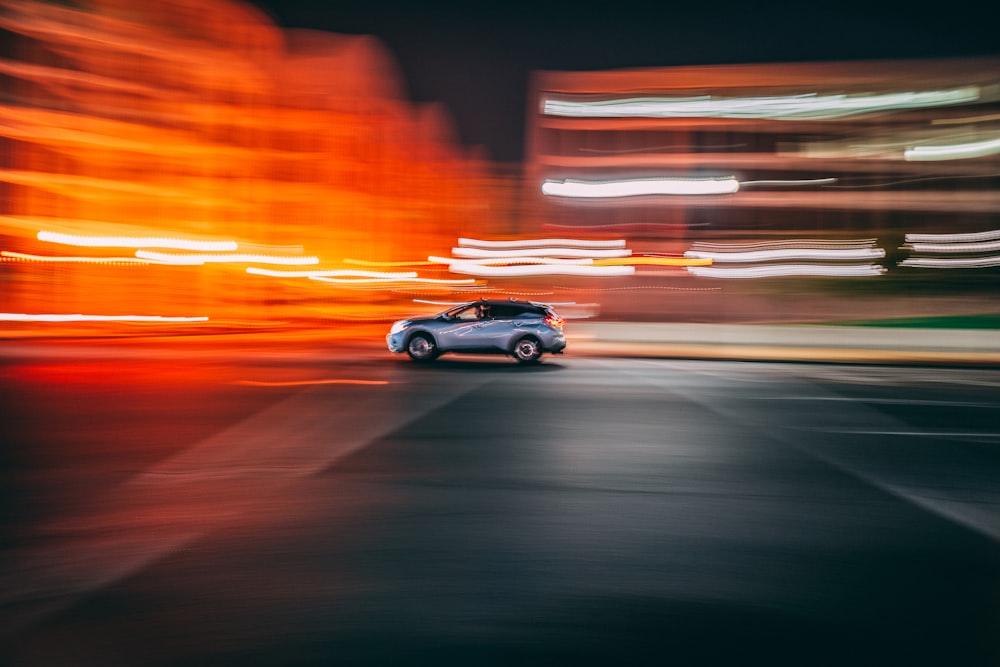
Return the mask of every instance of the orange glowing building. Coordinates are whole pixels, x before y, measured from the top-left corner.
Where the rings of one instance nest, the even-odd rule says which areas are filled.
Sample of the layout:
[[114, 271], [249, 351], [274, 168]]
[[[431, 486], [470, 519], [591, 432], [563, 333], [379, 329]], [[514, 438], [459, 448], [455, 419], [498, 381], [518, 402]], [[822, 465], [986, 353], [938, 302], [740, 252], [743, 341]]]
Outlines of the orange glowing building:
[[970, 232], [996, 228], [1000, 199], [1000, 58], [968, 59], [677, 67], [585, 72], [537, 72], [530, 84], [526, 126], [525, 203], [535, 226], [581, 231], [604, 229], [669, 238], [700, 234], [732, 237], [791, 230], [801, 234], [841, 233], [861, 235], [923, 231]]
[[[0, 58], [0, 156], [0, 274], [4, 283], [0, 311], [11, 313], [134, 313], [154, 315], [194, 315], [244, 321], [337, 316], [339, 306], [359, 300], [355, 293], [333, 285], [248, 273], [246, 268], [267, 266], [268, 259], [320, 270], [358, 269], [344, 259], [386, 262], [420, 259], [449, 247], [472, 219], [483, 225], [489, 186], [485, 163], [457, 146], [448, 116], [438, 107], [407, 102], [401, 77], [388, 51], [373, 37], [279, 30], [261, 12], [235, 0], [85, 0], [70, 6], [30, 0], [0, 0], [0, 34], [6, 50]], [[195, 263], [184, 244], [154, 244], [151, 239], [172, 239], [216, 249], [207, 262]]]

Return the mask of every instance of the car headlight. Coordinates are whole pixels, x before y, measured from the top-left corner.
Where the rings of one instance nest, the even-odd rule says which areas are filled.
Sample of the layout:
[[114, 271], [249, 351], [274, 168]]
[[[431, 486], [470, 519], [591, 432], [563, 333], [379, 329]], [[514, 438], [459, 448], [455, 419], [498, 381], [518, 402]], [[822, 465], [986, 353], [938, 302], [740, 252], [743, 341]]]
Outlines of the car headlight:
[[404, 330], [409, 326], [409, 322], [405, 320], [401, 320], [403, 321], [398, 321], [393, 324], [390, 330], [390, 334], [395, 334], [400, 332]]

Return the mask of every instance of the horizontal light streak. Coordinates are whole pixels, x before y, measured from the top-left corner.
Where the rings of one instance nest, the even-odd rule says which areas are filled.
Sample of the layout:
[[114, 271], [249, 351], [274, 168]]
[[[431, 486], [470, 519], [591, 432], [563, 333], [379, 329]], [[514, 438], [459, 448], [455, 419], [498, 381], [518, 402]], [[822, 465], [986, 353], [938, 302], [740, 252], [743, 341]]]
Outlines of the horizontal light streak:
[[464, 262], [480, 264], [545, 264], [555, 265], [559, 264], [570, 265], [592, 265], [595, 260], [589, 257], [575, 258], [556, 258], [543, 256], [533, 257], [513, 255], [508, 257], [464, 258], [452, 258], [436, 256], [428, 256], [429, 263], [440, 264], [451, 264], [457, 262]]
[[158, 263], [151, 260], [139, 259], [135, 257], [107, 257], [85, 256], [46, 256], [8, 251], [0, 251], [0, 257], [15, 260], [49, 263], [83, 263], [148, 265]]
[[391, 267], [414, 266], [425, 266], [434, 264], [434, 262], [420, 260], [389, 262], [391, 261], [372, 261], [349, 258], [344, 258], [342, 263], [354, 265], [376, 267]]
[[697, 267], [689, 267], [688, 271], [697, 276], [716, 278], [746, 279], [770, 277], [806, 276], [854, 277], [879, 275], [885, 272], [884, 267], [872, 264], [868, 265], [825, 265], [803, 264], [772, 264], [746, 267], [719, 267], [715, 266]]
[[909, 258], [900, 262], [900, 266], [905, 266], [923, 268], [984, 268], [1000, 266], [1000, 256], [989, 256], [987, 257], [962, 257], [940, 258]]
[[901, 109], [935, 107], [963, 104], [977, 101], [980, 97], [980, 90], [976, 85], [937, 91], [858, 94], [854, 95], [839, 94], [829, 95], [811, 94], [758, 97], [636, 97], [594, 101], [584, 100], [545, 99], [541, 110], [547, 115], [571, 117], [611, 118], [645, 117], [654, 118], [729, 118], [793, 120], [812, 119], [827, 119], [859, 114]]
[[254, 267], [247, 267], [246, 272], [250, 274], [284, 278], [342, 277], [365, 278], [382, 278], [401, 279], [406, 278], [411, 279], [417, 277], [417, 273], [413, 271], [401, 272], [381, 272], [357, 270], [301, 270], [297, 271], [269, 269]]
[[676, 195], [713, 195], [730, 194], [738, 192], [740, 185], [734, 176], [701, 178], [693, 177], [654, 178], [607, 181], [589, 181], [573, 179], [557, 180], [546, 180], [540, 188], [545, 195], [575, 198], [616, 198], [637, 196]]
[[360, 277], [350, 278], [341, 278], [321, 276], [311, 276], [310, 279], [319, 281], [342, 284], [352, 284], [357, 285], [387, 283], [405, 283], [428, 284], [455, 285], [468, 285], [475, 284], [476, 281], [471, 279], [441, 279], [414, 277], [404, 278], [364, 278]]
[[716, 263], [735, 263], [758, 262], [778, 260], [827, 260], [831, 261], [842, 260], [847, 261], [879, 259], [885, 257], [885, 251], [879, 248], [837, 249], [804, 248], [784, 248], [777, 249], [735, 252], [716, 252], [689, 250], [684, 253], [685, 257], [704, 259], [709, 259]]
[[458, 238], [458, 246], [475, 247], [490, 249], [500, 249], [546, 247], [606, 248], [626, 248], [626, 241], [622, 239], [610, 240], [592, 240], [559, 238], [553, 239], [488, 240], [482, 240], [467, 238]]
[[780, 187], [795, 186], [824, 185], [833, 184], [838, 182], [838, 178], [828, 177], [829, 178], [807, 179], [775, 179], [765, 180], [743, 181], [739, 183], [741, 188], [749, 187], [762, 186], [768, 187], [773, 186], [782, 186]]
[[234, 241], [200, 241], [163, 237], [88, 236], [44, 231], [38, 231], [37, 236], [38, 240], [66, 245], [90, 247], [166, 248], [171, 249], [211, 252], [235, 251], [239, 245]]
[[665, 257], [639, 257], [600, 259], [593, 260], [594, 266], [629, 265], [647, 265], [670, 266], [701, 266], [713, 264], [711, 259]]
[[965, 233], [935, 234], [907, 233], [904, 238], [907, 243], [918, 243], [922, 242], [935, 243], [960, 243], [986, 241], [1000, 239], [1000, 230], [991, 230], [986, 232]]
[[904, 248], [917, 252], [946, 253], [976, 253], [1000, 251], [1000, 240], [995, 241], [979, 242], [945, 243], [914, 243], [905, 245]]
[[0, 321], [48, 322], [70, 322], [103, 321], [142, 322], [173, 323], [180, 322], [202, 322], [210, 320], [207, 316], [185, 317], [157, 316], [127, 315], [95, 315], [73, 314], [34, 314], [12, 313], [0, 313]]
[[369, 380], [341, 379], [320, 379], [316, 380], [284, 381], [268, 381], [240, 380], [233, 383], [246, 386], [271, 387], [301, 386], [316, 385], [345, 384], [352, 385], [388, 385], [389, 381]]
[[476, 248], [455, 247], [451, 249], [453, 255], [463, 258], [494, 259], [505, 259], [527, 257], [578, 258], [599, 258], [622, 257], [631, 255], [631, 251], [627, 249], [589, 249], [558, 247], [540, 248], [527, 248], [511, 250], [491, 250]]
[[634, 266], [592, 266], [570, 265], [529, 265], [507, 266], [492, 266], [469, 262], [454, 262], [449, 267], [452, 272], [461, 274], [485, 277], [509, 277], [551, 275], [595, 276], [621, 276], [634, 274]]
[[136, 256], [143, 259], [149, 259], [166, 263], [184, 265], [195, 265], [209, 263], [247, 263], [289, 265], [310, 265], [319, 263], [319, 258], [315, 256], [285, 256], [237, 253], [233, 254], [179, 254], [142, 250], [136, 250]]
[[1000, 153], [1000, 137], [995, 139], [949, 145], [923, 146], [915, 146], [904, 151], [904, 159], [910, 161], [927, 161], [965, 159], [988, 156]]
[[802, 249], [807, 248], [834, 248], [838, 249], [859, 248], [868, 248], [874, 246], [878, 239], [783, 239], [781, 240], [757, 241], [738, 243], [725, 243], [697, 242], [693, 244], [691, 250], [723, 252], [738, 252], [767, 249], [790, 248]]

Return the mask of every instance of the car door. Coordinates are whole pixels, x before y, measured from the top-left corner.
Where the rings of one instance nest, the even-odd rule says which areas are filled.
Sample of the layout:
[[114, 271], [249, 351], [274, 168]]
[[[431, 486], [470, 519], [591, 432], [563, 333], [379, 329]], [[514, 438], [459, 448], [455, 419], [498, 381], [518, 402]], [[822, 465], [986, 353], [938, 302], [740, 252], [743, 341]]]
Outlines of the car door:
[[455, 312], [449, 320], [437, 329], [436, 333], [439, 349], [446, 351], [452, 350], [457, 351], [474, 349], [483, 347], [480, 333], [486, 321], [480, 319], [478, 305], [472, 305], [464, 309]]

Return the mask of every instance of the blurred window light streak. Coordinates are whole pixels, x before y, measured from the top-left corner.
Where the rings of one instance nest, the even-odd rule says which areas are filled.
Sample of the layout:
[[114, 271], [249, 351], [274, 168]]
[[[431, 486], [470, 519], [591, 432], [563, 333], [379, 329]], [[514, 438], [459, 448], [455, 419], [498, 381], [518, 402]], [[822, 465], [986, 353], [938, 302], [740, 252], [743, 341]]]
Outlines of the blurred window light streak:
[[546, 180], [540, 188], [545, 195], [575, 198], [613, 198], [637, 196], [668, 195], [710, 195], [731, 194], [739, 191], [740, 185], [734, 176], [723, 177], [688, 177], [637, 179], [612, 181], [587, 181], [574, 179], [554, 180]]
[[440, 264], [451, 264], [457, 262], [464, 262], [484, 265], [491, 264], [540, 264], [591, 265], [596, 261], [589, 257], [575, 259], [569, 258], [536, 257], [516, 256], [477, 259], [469, 258], [451, 258], [436, 256], [428, 256], [429, 263]]
[[597, 259], [592, 262], [596, 266], [629, 265], [637, 266], [642, 265], [667, 266], [681, 267], [688, 266], [702, 266], [709, 265], [713, 263], [712, 259], [706, 258], [653, 257], [635, 256], [634, 257], [622, 258]]
[[709, 259], [716, 263], [735, 263], [756, 262], [778, 260], [826, 260], [830, 261], [841, 260], [871, 260], [885, 257], [885, 251], [879, 248], [833, 249], [785, 248], [779, 249], [733, 252], [713, 252], [689, 250], [684, 253], [685, 257], [704, 259]]
[[184, 265], [210, 263], [245, 263], [291, 265], [307, 265], [318, 264], [320, 260], [315, 256], [305, 256], [295, 257], [254, 254], [230, 254], [226, 255], [212, 254], [178, 254], [166, 253], [143, 250], [136, 250], [136, 256], [142, 259], [149, 259], [167, 263]]
[[915, 146], [904, 151], [904, 159], [911, 161], [924, 161], [965, 159], [988, 156], [1000, 153], [1000, 137], [988, 140], [960, 144], [927, 146]]
[[566, 239], [562, 238], [548, 239], [494, 240], [482, 240], [467, 238], [458, 238], [458, 246], [475, 247], [489, 249], [504, 249], [542, 247], [563, 247], [596, 248], [605, 249], [626, 247], [625, 239], [609, 240]]
[[877, 276], [885, 273], [886, 269], [879, 265], [824, 265], [802, 264], [775, 264], [744, 267], [718, 267], [714, 266], [700, 267], [688, 267], [688, 271], [697, 276], [716, 278], [747, 279], [773, 277], [812, 276], [849, 277]]
[[909, 258], [904, 260], [899, 263], [900, 266], [943, 269], [954, 268], [987, 268], [1000, 266], [1000, 255], [996, 256], [978, 257], [960, 257], [942, 258], [938, 257], [922, 258]]
[[37, 235], [38, 240], [66, 245], [91, 247], [161, 248], [207, 252], [228, 251], [235, 251], [239, 245], [234, 241], [200, 241], [161, 237], [127, 237], [105, 236], [87, 236], [44, 231], [39, 231]]
[[908, 244], [902, 247], [915, 252], [946, 253], [984, 253], [996, 251], [1000, 251], [1000, 240], [996, 241], [980, 242], [942, 243], [925, 243], [921, 242]]
[[129, 264], [134, 265], [142, 265], [161, 264], [159, 262], [131, 257], [107, 257], [85, 256], [45, 256], [9, 251], [0, 251], [0, 257], [10, 260], [38, 262], [65, 263]]
[[403, 261], [394, 262], [390, 261], [373, 261], [348, 258], [344, 258], [342, 263], [354, 265], [376, 267], [391, 267], [414, 266], [426, 266], [435, 264], [437, 262], [419, 260]]
[[246, 272], [250, 274], [284, 278], [342, 277], [365, 278], [388, 278], [392, 279], [415, 278], [419, 275], [415, 271], [399, 272], [383, 272], [352, 270], [312, 270], [298, 271], [278, 270], [254, 267], [247, 267]]
[[641, 97], [593, 101], [589, 100], [544, 99], [542, 110], [545, 115], [574, 117], [611, 118], [645, 117], [652, 118], [732, 118], [788, 120], [822, 120], [875, 112], [966, 104], [978, 101], [982, 95], [978, 86], [965, 86], [958, 88], [936, 91], [822, 95], [813, 93], [798, 95], [741, 98], [704, 96], [692, 97]]
[[178, 322], [202, 322], [210, 320], [207, 316], [186, 317], [127, 315], [95, 315], [73, 314], [33, 314], [11, 313], [0, 313], [0, 320], [5, 321], [40, 322], [89, 322], [107, 321], [169, 323]]
[[992, 230], [983, 232], [947, 234], [907, 233], [904, 238], [907, 243], [918, 243], [922, 242], [935, 243], [958, 243], [987, 241], [1000, 239], [1000, 230]]
[[585, 249], [560, 247], [538, 248], [529, 248], [510, 250], [491, 250], [472, 248], [454, 247], [451, 254], [461, 258], [490, 259], [506, 259], [524, 257], [582, 258], [600, 258], [623, 257], [631, 255], [631, 251], [627, 249]]
[[618, 276], [633, 275], [635, 271], [634, 266], [584, 266], [560, 265], [490, 266], [468, 262], [455, 262], [450, 265], [450, 270], [455, 273], [484, 277], [524, 277], [529, 276], [552, 275], [592, 276]]
[[439, 279], [415, 277], [403, 278], [340, 278], [321, 276], [310, 276], [310, 279], [319, 281], [349, 285], [358, 285], [382, 283], [404, 283], [427, 284], [452, 285], [469, 285], [477, 283], [472, 279]]
[[877, 243], [877, 239], [789, 239], [766, 241], [759, 241], [740, 243], [725, 243], [697, 242], [693, 244], [691, 250], [698, 250], [722, 252], [738, 252], [765, 249], [788, 248], [803, 249], [824, 248], [851, 249], [872, 247]]

